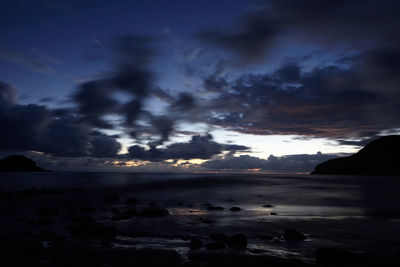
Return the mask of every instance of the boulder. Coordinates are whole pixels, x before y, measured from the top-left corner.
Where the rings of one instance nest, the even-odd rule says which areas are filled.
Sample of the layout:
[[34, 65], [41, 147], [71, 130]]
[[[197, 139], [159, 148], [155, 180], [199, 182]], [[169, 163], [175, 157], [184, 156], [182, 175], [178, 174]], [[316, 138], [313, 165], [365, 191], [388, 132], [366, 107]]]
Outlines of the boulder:
[[199, 239], [194, 237], [192, 238], [191, 239], [190, 243], [190, 247], [193, 251], [194, 250], [201, 248], [203, 246], [203, 242]]
[[207, 243], [206, 246], [207, 249], [210, 250], [220, 250], [225, 248], [225, 247], [224, 243], [218, 242], [210, 242], [212, 243]]
[[247, 247], [247, 239], [246, 235], [239, 233], [237, 234], [235, 234], [229, 237], [227, 241], [227, 244], [232, 247], [245, 248]]
[[283, 236], [285, 240], [290, 241], [302, 241], [306, 239], [307, 237], [305, 235], [298, 231], [293, 229], [288, 229], [284, 232]]
[[152, 207], [148, 208], [144, 208], [141, 213], [142, 216], [147, 217], [162, 217], [170, 215], [167, 209]]
[[114, 221], [127, 220], [132, 218], [136, 216], [140, 216], [142, 213], [140, 211], [133, 209], [127, 209], [129, 210], [125, 210], [113, 216], [112, 216], [111, 220]]
[[217, 242], [219, 242], [226, 243], [228, 239], [228, 236], [224, 234], [220, 233], [217, 233], [209, 235], [209, 238]]

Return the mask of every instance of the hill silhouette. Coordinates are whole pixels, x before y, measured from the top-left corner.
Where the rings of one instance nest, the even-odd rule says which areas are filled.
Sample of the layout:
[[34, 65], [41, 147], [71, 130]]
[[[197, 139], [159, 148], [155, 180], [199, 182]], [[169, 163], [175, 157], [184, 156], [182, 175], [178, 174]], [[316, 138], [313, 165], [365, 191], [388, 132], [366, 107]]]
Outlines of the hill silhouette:
[[371, 142], [355, 154], [350, 156], [329, 160], [318, 165], [317, 165], [315, 169], [311, 174], [352, 174], [375, 175], [400, 175], [400, 135], [392, 135], [390, 136], [385, 136]]
[[12, 155], [0, 160], [0, 171], [7, 172], [25, 172], [23, 171], [29, 172], [44, 171], [46, 171], [39, 167], [38, 167], [34, 161], [22, 155]]

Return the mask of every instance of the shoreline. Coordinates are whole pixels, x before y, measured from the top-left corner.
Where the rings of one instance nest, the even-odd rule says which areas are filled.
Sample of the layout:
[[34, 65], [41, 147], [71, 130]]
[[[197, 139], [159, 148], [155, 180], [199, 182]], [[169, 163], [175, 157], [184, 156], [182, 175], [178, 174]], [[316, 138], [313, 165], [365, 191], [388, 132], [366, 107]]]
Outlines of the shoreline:
[[[91, 254], [87, 261], [95, 266], [103, 261], [117, 267], [117, 255], [129, 254], [132, 261], [148, 266], [156, 266], [167, 261], [176, 266], [221, 266], [227, 262], [234, 266], [246, 263], [246, 266], [260, 266], [266, 262], [274, 266], [314, 266], [318, 261], [318, 267], [326, 261], [342, 266], [344, 260], [359, 264], [370, 262], [376, 264], [364, 266], [391, 266], [397, 259], [396, 251], [375, 255], [349, 247], [344, 247], [338, 242], [325, 242], [329, 236], [319, 236], [312, 233], [318, 228], [341, 228], [337, 224], [345, 226], [347, 222], [332, 220], [266, 220], [261, 217], [248, 217], [246, 211], [232, 211], [205, 203], [199, 206], [177, 201], [174, 207], [148, 199], [129, 194], [125, 191], [104, 190], [75, 189], [34, 189], [18, 191], [0, 191], [1, 217], [1, 235], [3, 251], [9, 251], [8, 255], [21, 255], [25, 253], [39, 266], [70, 266], [58, 261], [69, 255], [72, 266], [79, 266], [83, 254]], [[230, 238], [237, 234], [244, 234], [247, 245], [233, 246], [225, 241], [215, 240], [214, 234], [218, 234], [224, 238]], [[296, 229], [305, 235], [305, 240], [285, 236], [287, 229]], [[197, 249], [190, 248], [194, 240], [200, 240], [201, 244]], [[179, 209], [187, 211], [179, 214]]]

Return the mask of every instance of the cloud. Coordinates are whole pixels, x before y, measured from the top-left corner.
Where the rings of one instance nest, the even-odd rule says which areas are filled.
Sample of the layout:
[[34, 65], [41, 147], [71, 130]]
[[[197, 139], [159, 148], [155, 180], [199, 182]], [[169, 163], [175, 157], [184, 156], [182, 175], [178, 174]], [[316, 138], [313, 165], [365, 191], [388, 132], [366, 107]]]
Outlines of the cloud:
[[274, 172], [309, 172], [313, 170], [316, 165], [330, 159], [336, 158], [343, 155], [329, 154], [323, 154], [319, 152], [316, 154], [309, 154], [289, 155], [278, 157], [272, 155], [267, 159], [263, 159], [247, 155], [243, 155], [236, 157], [231, 156], [220, 159], [211, 160], [202, 164], [202, 167], [209, 170], [244, 170], [257, 169]]
[[119, 136], [110, 136], [103, 134], [99, 132], [95, 132], [94, 134], [93, 132], [94, 137], [91, 142], [92, 147], [91, 150], [91, 155], [92, 157], [101, 158], [109, 158], [116, 157], [117, 153], [121, 150], [121, 144], [115, 139]]
[[352, 137], [363, 137], [367, 133], [375, 134], [388, 129], [398, 128], [400, 123], [398, 116], [400, 112], [400, 100], [398, 88], [400, 79], [396, 74], [399, 70], [399, 62], [393, 50], [373, 50], [351, 57], [351, 66], [327, 65], [305, 70], [300, 66], [301, 62], [292, 61], [284, 64], [272, 71], [262, 74], [245, 73], [235, 79], [229, 81], [221, 77], [209, 76], [204, 79], [205, 90], [211, 90], [217, 95], [205, 103], [201, 111], [197, 111], [205, 122], [222, 127], [229, 130], [252, 134], [264, 135], [275, 134], [290, 134], [317, 137], [324, 137], [341, 139]]
[[293, 0], [274, 0], [270, 1], [260, 1], [257, 9], [239, 18], [236, 24], [232, 27], [215, 31], [204, 31], [199, 34], [200, 38], [207, 43], [214, 45], [230, 52], [242, 62], [252, 63], [263, 59], [265, 54], [269, 53], [278, 46], [293, 43], [299, 44], [310, 43], [331, 47], [336, 45], [345, 46], [349, 49], [364, 47], [385, 46], [398, 46], [400, 40], [399, 29], [393, 25], [399, 25], [400, 21], [397, 11], [400, 6], [399, 1], [393, 0], [379, 2], [372, 0], [347, 0], [333, 1], [328, 3], [316, 0], [297, 1]]
[[15, 51], [10, 51], [4, 50], [0, 48], [0, 59], [22, 67], [28, 70], [41, 73], [48, 75], [52, 75], [56, 74], [56, 70], [49, 64], [39, 58], [28, 55]]
[[97, 157], [115, 157], [119, 150], [121, 145], [115, 140], [116, 136], [109, 136], [94, 132], [92, 127], [82, 122], [73, 110], [52, 110], [42, 105], [33, 104], [23, 105], [16, 102], [16, 93], [13, 87], [7, 84], [0, 82], [0, 125], [4, 131], [0, 131], [0, 150], [5, 151], [39, 151], [53, 156], [76, 157], [90, 156]]
[[4, 83], [0, 81], [0, 107], [7, 107], [15, 105], [17, 102], [17, 94], [15, 90], [11, 85]]
[[250, 148], [244, 146], [236, 145], [221, 144], [216, 142], [212, 140], [212, 136], [208, 134], [203, 136], [198, 135], [193, 137], [189, 142], [183, 143], [175, 143], [168, 146], [164, 148], [160, 148], [152, 147], [147, 150], [142, 147], [136, 145], [129, 147], [129, 157], [133, 159], [138, 159], [152, 161], [158, 161], [170, 159], [209, 159], [224, 152], [235, 153], [233, 152], [247, 150]]
[[[83, 121], [97, 127], [104, 128], [112, 128], [113, 126], [106, 122], [103, 117], [110, 114], [117, 114], [125, 117], [125, 128], [133, 127], [138, 117], [142, 112], [143, 103], [144, 99], [148, 97], [150, 93], [154, 91], [154, 75], [148, 66], [152, 61], [153, 56], [155, 52], [151, 47], [152, 42], [156, 39], [146, 36], [128, 36], [115, 39], [112, 52], [113, 68], [97, 79], [82, 83], [72, 97], [72, 100], [77, 104], [79, 111], [83, 116]], [[122, 104], [117, 101], [114, 96], [119, 92], [127, 94], [128, 101]]]
[[267, 48], [271, 46], [277, 33], [275, 22], [271, 20], [261, 12], [256, 12], [244, 17], [238, 27], [230, 31], [207, 31], [200, 34], [200, 38], [205, 41], [228, 50], [241, 57], [246, 59], [246, 61], [257, 61], [266, 53]]

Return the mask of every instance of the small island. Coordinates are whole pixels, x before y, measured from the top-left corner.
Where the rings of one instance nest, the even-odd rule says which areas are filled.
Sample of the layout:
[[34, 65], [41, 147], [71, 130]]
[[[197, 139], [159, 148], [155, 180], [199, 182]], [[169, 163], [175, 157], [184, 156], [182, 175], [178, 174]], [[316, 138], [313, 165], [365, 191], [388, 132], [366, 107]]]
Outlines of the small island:
[[45, 170], [37, 166], [37, 164], [32, 160], [22, 155], [12, 155], [7, 157], [0, 160], [0, 171], [3, 172], [41, 172], [45, 171]]
[[371, 142], [355, 154], [350, 156], [329, 160], [318, 165], [317, 165], [315, 169], [311, 174], [323, 174], [346, 175], [400, 175], [400, 135], [392, 135], [390, 136], [385, 136]]

